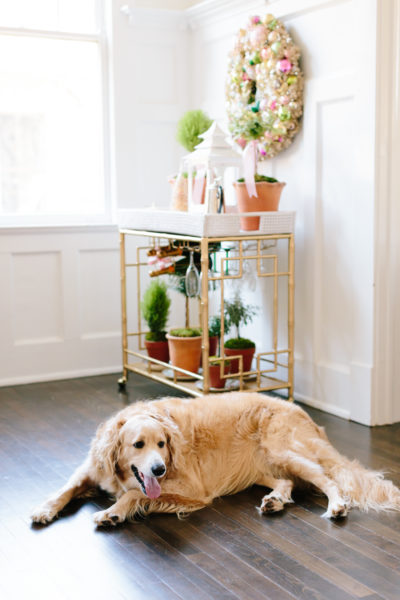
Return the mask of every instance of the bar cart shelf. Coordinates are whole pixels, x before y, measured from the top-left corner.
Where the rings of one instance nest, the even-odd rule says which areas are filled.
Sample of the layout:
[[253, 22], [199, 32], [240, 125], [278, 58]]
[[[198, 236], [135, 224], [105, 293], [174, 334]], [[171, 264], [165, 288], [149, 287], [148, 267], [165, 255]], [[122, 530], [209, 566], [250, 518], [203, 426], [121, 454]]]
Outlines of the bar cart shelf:
[[[208, 333], [209, 311], [209, 283], [219, 286], [219, 314], [221, 318], [221, 340], [224, 339], [224, 298], [227, 280], [243, 279], [245, 263], [254, 265], [254, 273], [257, 278], [271, 278], [271, 315], [262, 314], [261, 318], [271, 320], [271, 348], [261, 351], [257, 348], [251, 371], [244, 373], [241, 356], [238, 369], [235, 373], [223, 374], [224, 362], [227, 358], [222, 342], [220, 355], [221, 375], [227, 380], [226, 391], [235, 389], [253, 391], [287, 390], [288, 399], [293, 400], [294, 294], [294, 212], [260, 213], [260, 227], [258, 231], [245, 232], [240, 230], [240, 215], [193, 215], [169, 211], [145, 210], [122, 210], [119, 215], [122, 321], [123, 376], [117, 381], [121, 389], [125, 386], [130, 372], [136, 373], [194, 396], [199, 396], [217, 391], [209, 388], [209, 340]], [[202, 331], [202, 369], [197, 373], [189, 373], [175, 366], [149, 357], [146, 352], [143, 341], [146, 332], [142, 330], [142, 321], [140, 311], [141, 287], [141, 269], [148, 268], [145, 252], [166, 242], [185, 249], [196, 248], [200, 254], [201, 270], [201, 288], [199, 304], [199, 318]], [[136, 329], [132, 332], [128, 327], [127, 302], [127, 269], [136, 269], [137, 306]], [[212, 249], [215, 261], [215, 245], [228, 243], [233, 250], [229, 256], [222, 251], [218, 253], [219, 268], [209, 273], [209, 254]], [[127, 245], [132, 237], [145, 239], [145, 243], [136, 244], [136, 261], [126, 262]], [[283, 345], [279, 344], [281, 335], [278, 320], [279, 310], [282, 318], [282, 305], [285, 311], [285, 337]], [[131, 340], [136, 341], [134, 350], [131, 346]]]

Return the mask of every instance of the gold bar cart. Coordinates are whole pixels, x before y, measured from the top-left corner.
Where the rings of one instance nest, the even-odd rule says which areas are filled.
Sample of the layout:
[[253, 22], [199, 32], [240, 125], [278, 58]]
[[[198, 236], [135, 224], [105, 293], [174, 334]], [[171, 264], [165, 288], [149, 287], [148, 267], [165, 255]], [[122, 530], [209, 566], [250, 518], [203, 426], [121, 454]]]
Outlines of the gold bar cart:
[[[144, 376], [195, 396], [199, 396], [210, 392], [209, 375], [209, 339], [208, 332], [209, 310], [209, 282], [219, 282], [220, 290], [221, 341], [224, 339], [224, 291], [226, 279], [242, 279], [244, 261], [255, 261], [257, 277], [272, 278], [273, 284], [272, 349], [255, 354], [255, 369], [247, 372], [243, 371], [242, 356], [230, 356], [229, 359], [237, 358], [239, 362], [238, 372], [224, 376], [224, 363], [227, 358], [224, 353], [224, 346], [221, 342], [221, 354], [218, 360], [213, 359], [213, 364], [220, 364], [220, 374], [222, 378], [237, 379], [239, 390], [258, 391], [287, 390], [288, 399], [293, 401], [294, 341], [294, 233], [278, 234], [230, 235], [226, 237], [208, 237], [126, 228], [120, 230], [120, 263], [121, 285], [123, 374], [118, 381], [120, 388], [124, 388], [130, 371]], [[198, 373], [192, 373], [150, 357], [146, 353], [142, 338], [146, 332], [142, 330], [140, 309], [141, 289], [140, 269], [148, 266], [142, 252], [161, 244], [162, 240], [187, 248], [195, 249], [200, 252], [201, 270], [201, 288], [199, 318], [202, 331], [202, 370]], [[127, 271], [130, 267], [136, 269], [137, 305], [137, 322], [135, 331], [129, 331], [127, 312]], [[287, 278], [287, 333], [284, 347], [279, 347], [278, 337], [279, 280]], [[220, 256], [220, 270], [214, 273], [209, 274], [209, 248], [221, 242], [235, 242], [236, 256]], [[126, 245], [130, 235], [147, 239], [147, 244], [136, 247], [136, 262], [126, 262]], [[284, 240], [287, 244], [287, 255], [283, 269], [279, 266], [278, 255], [278, 240]], [[133, 338], [137, 339], [138, 350], [131, 350], [128, 341]], [[251, 240], [256, 250], [248, 253], [245, 244]], [[173, 376], [168, 377], [159, 369], [164, 366]], [[233, 274], [227, 266], [235, 263], [236, 267]], [[182, 376], [190, 376], [192, 380], [181, 380]], [[271, 266], [266, 271], [262, 267], [264, 263]], [[286, 373], [286, 377], [281, 376], [282, 372]], [[268, 251], [264, 252], [265, 245]]]

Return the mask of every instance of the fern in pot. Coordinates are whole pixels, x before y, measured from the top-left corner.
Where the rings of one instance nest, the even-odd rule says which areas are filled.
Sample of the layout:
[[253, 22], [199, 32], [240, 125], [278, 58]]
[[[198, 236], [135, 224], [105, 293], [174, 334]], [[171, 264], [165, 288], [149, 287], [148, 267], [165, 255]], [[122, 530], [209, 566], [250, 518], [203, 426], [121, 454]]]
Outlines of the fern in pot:
[[145, 292], [141, 304], [142, 315], [148, 326], [149, 330], [145, 337], [145, 346], [150, 357], [168, 363], [169, 361], [169, 348], [165, 329], [168, 319], [171, 301], [167, 292], [167, 285], [163, 281], [155, 280], [150, 283]]
[[[252, 361], [255, 351], [255, 343], [249, 339], [241, 337], [240, 332], [240, 327], [251, 323], [258, 310], [257, 306], [247, 305], [244, 304], [240, 296], [239, 292], [236, 292], [232, 300], [225, 300], [225, 317], [229, 328], [233, 327], [237, 334], [235, 338], [228, 339], [224, 344], [224, 350], [226, 357], [242, 355], [243, 364], [243, 372], [247, 372], [251, 370]], [[236, 375], [239, 371], [239, 358], [231, 359], [231, 373]]]

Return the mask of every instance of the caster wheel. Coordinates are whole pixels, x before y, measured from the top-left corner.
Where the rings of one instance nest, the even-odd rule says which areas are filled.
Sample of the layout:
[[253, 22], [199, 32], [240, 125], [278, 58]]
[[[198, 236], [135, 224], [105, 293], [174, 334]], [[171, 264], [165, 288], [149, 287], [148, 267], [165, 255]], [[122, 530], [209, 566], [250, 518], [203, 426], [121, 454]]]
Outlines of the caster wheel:
[[122, 378], [118, 379], [118, 386], [119, 390], [124, 390], [126, 386], [127, 380], [127, 378], [125, 377], [120, 377]]

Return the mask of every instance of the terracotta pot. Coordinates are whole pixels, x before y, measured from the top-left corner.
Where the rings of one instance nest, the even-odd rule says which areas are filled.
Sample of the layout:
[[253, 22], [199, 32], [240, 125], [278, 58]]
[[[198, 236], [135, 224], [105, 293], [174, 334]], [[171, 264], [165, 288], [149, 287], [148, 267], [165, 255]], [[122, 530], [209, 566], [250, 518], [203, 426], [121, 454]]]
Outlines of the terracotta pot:
[[[221, 389], [225, 387], [226, 379], [222, 379], [220, 376], [220, 363], [215, 364], [210, 364], [209, 368], [210, 382], [210, 387], [213, 388]], [[228, 375], [230, 371], [230, 365], [225, 365], [224, 370], [224, 375]]]
[[171, 364], [197, 374], [200, 366], [200, 362], [202, 347], [202, 336], [190, 337], [178, 337], [167, 334]]
[[[250, 212], [273, 211], [277, 211], [279, 206], [280, 199], [283, 188], [286, 184], [282, 182], [271, 183], [267, 182], [256, 182], [257, 197], [249, 197], [245, 182], [237, 182], [233, 184], [236, 192], [238, 207], [238, 212]], [[254, 217], [242, 217], [240, 221], [241, 230], [248, 231], [258, 230], [260, 226], [260, 216]]]
[[213, 336], [209, 337], [209, 356], [215, 356], [217, 355], [218, 343], [219, 337], [217, 336]]
[[169, 352], [168, 341], [153, 341], [145, 340], [145, 346], [147, 350], [149, 357], [168, 363], [169, 361]]
[[[235, 356], [243, 356], [243, 371], [247, 372], [251, 370], [252, 360], [255, 352], [255, 348], [235, 349], [225, 347], [224, 349], [226, 357]], [[235, 359], [231, 359], [231, 364], [230, 373], [235, 374], [239, 373], [239, 359], [237, 358]]]

